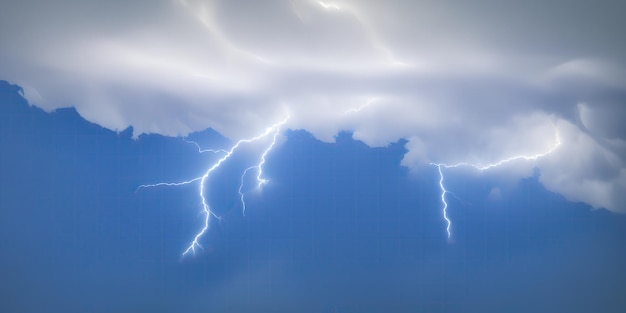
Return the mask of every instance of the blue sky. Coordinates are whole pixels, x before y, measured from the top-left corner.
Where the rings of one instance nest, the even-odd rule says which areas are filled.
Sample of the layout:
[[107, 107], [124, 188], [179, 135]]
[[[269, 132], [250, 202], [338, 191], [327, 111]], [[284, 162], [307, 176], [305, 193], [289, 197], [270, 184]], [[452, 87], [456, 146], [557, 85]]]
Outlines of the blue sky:
[[1, 311], [16, 312], [208, 312], [500, 312], [621, 312], [625, 310], [626, 166], [626, 45], [622, 39], [624, 1], [530, 0], [513, 4], [495, 0], [455, 1], [407, 0], [117, 0], [24, 0], [0, 4], [0, 177]]
[[[449, 171], [448, 186], [459, 199], [448, 197], [455, 241], [447, 242], [435, 167], [425, 167], [415, 174], [400, 165], [406, 140], [381, 148], [371, 148], [346, 133], [339, 134], [335, 143], [323, 143], [304, 131], [285, 131], [286, 140], [270, 153], [265, 171], [270, 180], [260, 192], [248, 194], [248, 213], [243, 217], [236, 193], [225, 188], [212, 204], [224, 220], [214, 224], [202, 241], [204, 248], [197, 255], [181, 258], [181, 252], [201, 225], [202, 217], [196, 186], [135, 190], [139, 184], [166, 179], [186, 179], [205, 169], [210, 159], [180, 139], [151, 134], [132, 139], [130, 130], [116, 133], [83, 120], [72, 108], [48, 113], [27, 104], [14, 85], [1, 84], [0, 131], [2, 142], [0, 189], [3, 295], [2, 310], [9, 312], [142, 312], [259, 312], [387, 312], [457, 312], [512, 311], [620, 312], [624, 307], [626, 219], [621, 215], [565, 200], [562, 196], [545, 190], [534, 176], [505, 186], [487, 177], [469, 177]], [[209, 130], [195, 136], [205, 138], [204, 144], [227, 145], [227, 140]], [[501, 187], [501, 199], [488, 198], [493, 186]], [[235, 166], [221, 175], [239, 177]], [[218, 185], [228, 181], [217, 175]]]

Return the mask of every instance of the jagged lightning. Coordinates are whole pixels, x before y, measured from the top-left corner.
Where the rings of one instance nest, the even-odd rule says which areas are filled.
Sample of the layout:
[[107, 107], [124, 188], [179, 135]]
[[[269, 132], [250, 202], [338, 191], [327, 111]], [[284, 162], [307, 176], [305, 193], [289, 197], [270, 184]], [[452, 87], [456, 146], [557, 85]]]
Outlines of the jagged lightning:
[[536, 160], [554, 152], [561, 144], [560, 138], [557, 132], [556, 137], [556, 142], [548, 151], [533, 155], [520, 155], [501, 160], [497, 162], [485, 165], [462, 162], [450, 165], [442, 163], [429, 163], [437, 167], [440, 179], [439, 180], [439, 186], [441, 191], [442, 213], [443, 217], [446, 222], [446, 230], [448, 239], [450, 240], [452, 235], [451, 229], [452, 223], [447, 213], [448, 205], [446, 201], [446, 195], [451, 192], [446, 189], [444, 183], [444, 175], [441, 167], [448, 168], [454, 168], [466, 166], [474, 168], [480, 171], [484, 171], [511, 162], [518, 160]]
[[250, 170], [258, 168], [258, 164], [257, 166], [253, 166], [246, 168], [242, 174], [238, 191], [240, 197], [240, 201], [242, 206], [242, 213], [245, 217], [246, 206], [246, 203], [244, 197], [245, 197], [245, 193], [243, 191], [244, 184], [244, 180], [246, 175]]
[[197, 181], [201, 179], [203, 177], [197, 177], [186, 181], [178, 182], [163, 182], [152, 184], [139, 185], [136, 191], [138, 191], [143, 188], [155, 187], [164, 186], [178, 186], [190, 184]]
[[268, 180], [263, 178], [262, 179], [263, 171], [263, 166], [266, 162], [266, 157], [267, 155], [272, 149], [276, 143], [277, 138], [279, 133], [277, 127], [277, 131], [274, 134], [272, 138], [272, 142], [270, 144], [261, 156], [261, 160], [257, 167], [258, 168], [257, 179], [259, 189], [263, 184], [264, 184], [268, 182]]
[[[263, 154], [261, 163], [265, 163], [265, 156], [274, 145], [276, 140], [276, 137], [280, 130], [280, 127], [286, 123], [287, 119], [267, 128], [265, 132], [258, 136], [251, 139], [246, 139], [238, 141], [227, 153], [224, 157], [220, 159], [211, 167], [206, 171], [201, 180], [199, 193], [202, 200], [203, 210], [205, 217], [203, 228], [198, 232], [189, 246], [183, 253], [184, 256], [190, 252], [196, 252], [196, 248], [200, 248], [203, 247], [199, 244], [199, 240], [207, 230], [209, 226], [210, 216], [212, 215], [217, 217], [211, 210], [205, 195], [205, 188], [204, 186], [210, 174], [216, 169], [225, 161], [230, 158], [236, 149], [243, 143], [248, 143], [259, 140], [274, 132], [273, 141]], [[260, 172], [262, 164], [260, 163], [258, 166]]]
[[265, 150], [261, 156], [259, 164], [246, 168], [242, 174], [239, 187], [238, 192], [240, 196], [240, 201], [242, 205], [242, 213], [245, 217], [246, 206], [247, 207], [245, 200], [245, 193], [243, 192], [244, 182], [245, 177], [248, 172], [253, 169], [257, 169], [257, 174], [256, 178], [257, 182], [257, 188], [259, 188], [269, 180], [262, 178], [263, 172], [263, 165], [265, 164], [267, 155], [272, 149], [276, 143], [279, 132], [275, 131], [270, 144]]
[[448, 205], [445, 199], [445, 196], [448, 192], [445, 187], [444, 184], [444, 176], [441, 167], [441, 165], [437, 165], [438, 171], [440, 176], [439, 185], [442, 192], [441, 195], [441, 200], [443, 204], [442, 213], [443, 213], [443, 217], [447, 224], [446, 226], [446, 230], [448, 238], [451, 238], [451, 221], [447, 215], [447, 211]]
[[477, 164], [473, 164], [465, 162], [458, 163], [450, 165], [445, 164], [441, 163], [431, 163], [432, 165], [441, 166], [448, 168], [452, 168], [465, 166], [472, 167], [480, 171], [487, 170], [491, 168], [500, 166], [507, 163], [518, 160], [536, 160], [547, 155], [552, 153], [559, 147], [561, 143], [560, 138], [557, 133], [556, 137], [556, 141], [555, 145], [545, 152], [529, 156], [525, 155], [520, 155], [501, 160], [497, 162], [485, 165]]
[[261, 155], [260, 161], [257, 165], [249, 167], [243, 171], [241, 178], [241, 183], [238, 190], [242, 204], [243, 213], [245, 214], [246, 205], [244, 199], [243, 186], [245, 177], [250, 170], [257, 169], [257, 175], [258, 187], [267, 182], [267, 179], [262, 178], [262, 170], [265, 163], [267, 154], [271, 151], [275, 144], [281, 128], [287, 121], [288, 117], [283, 120], [267, 128], [264, 132], [257, 136], [249, 139], [244, 139], [237, 142], [228, 150], [207, 150], [201, 149], [197, 143], [190, 141], [184, 139], [185, 141], [196, 145], [200, 153], [206, 152], [223, 153], [225, 154], [203, 173], [203, 175], [186, 181], [170, 183], [171, 182], [162, 182], [153, 184], [141, 185], [138, 189], [151, 187], [166, 186], [178, 186], [185, 185], [200, 181], [199, 191], [199, 195], [202, 205], [202, 212], [204, 215], [204, 221], [203, 226], [200, 231], [196, 234], [189, 245], [183, 253], [184, 256], [190, 253], [195, 253], [197, 248], [202, 248], [199, 241], [209, 228], [210, 218], [214, 217], [219, 220], [221, 217], [214, 213], [208, 203], [205, 191], [205, 185], [212, 172], [221, 166], [225, 161], [229, 159], [242, 144], [254, 142], [273, 134], [271, 142]]

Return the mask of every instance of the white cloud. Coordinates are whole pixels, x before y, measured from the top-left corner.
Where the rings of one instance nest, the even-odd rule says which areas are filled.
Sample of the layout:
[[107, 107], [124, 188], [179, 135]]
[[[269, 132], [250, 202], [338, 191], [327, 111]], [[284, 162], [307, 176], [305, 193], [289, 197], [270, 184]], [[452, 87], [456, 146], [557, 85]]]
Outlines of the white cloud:
[[66, 0], [56, 1], [26, 0], [0, 5], [0, 77], [23, 87], [27, 100], [47, 110], [73, 105], [84, 118], [117, 131], [132, 125], [137, 135], [143, 133], [179, 135], [211, 127], [232, 139], [247, 137], [290, 114], [289, 127], [306, 129], [322, 140], [330, 141], [339, 130], [353, 130], [355, 138], [377, 147], [406, 137], [409, 141], [404, 164], [411, 167], [433, 161], [486, 163], [520, 154], [538, 154], [554, 143], [556, 131], [563, 142], [556, 153], [538, 161], [507, 164], [505, 169], [521, 177], [528, 175], [535, 164], [541, 169], [541, 180], [548, 189], [561, 193], [569, 199], [617, 211], [626, 211], [623, 201], [618, 201], [626, 190], [624, 108], [626, 97], [626, 48], [618, 31], [626, 28], [619, 3], [575, 3], [557, 0], [505, 4], [489, 0], [453, 4], [436, 1], [391, 0], [387, 1], [241, 0], [134, 1], [114, 2]]
[[623, 154], [619, 154], [588, 134], [580, 131], [578, 127], [568, 122], [562, 121], [559, 130], [565, 144], [561, 147], [549, 158], [542, 159], [539, 163], [541, 170], [540, 180], [548, 189], [559, 193], [572, 201], [579, 201], [587, 203], [596, 208], [607, 208], [626, 213], [626, 208], [623, 204], [626, 181], [626, 166]]

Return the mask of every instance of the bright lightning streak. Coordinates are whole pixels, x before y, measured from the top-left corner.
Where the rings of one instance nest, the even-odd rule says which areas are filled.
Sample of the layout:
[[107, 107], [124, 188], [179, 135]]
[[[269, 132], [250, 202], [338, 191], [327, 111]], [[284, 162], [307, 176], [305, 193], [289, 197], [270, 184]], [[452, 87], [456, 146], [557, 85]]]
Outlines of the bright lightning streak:
[[487, 170], [491, 168], [500, 166], [504, 164], [518, 160], [536, 160], [549, 154], [555, 151], [561, 144], [560, 138], [557, 133], [556, 138], [556, 144], [552, 148], [545, 152], [529, 156], [524, 155], [520, 155], [501, 160], [497, 162], [490, 164], [484, 165], [467, 163], [465, 162], [449, 165], [441, 163], [431, 164], [438, 166], [443, 166], [447, 168], [452, 168], [465, 166], [472, 167], [478, 170], [482, 171]]
[[198, 177], [187, 181], [170, 183], [171, 182], [162, 182], [154, 184], [151, 184], [141, 185], [135, 190], [138, 191], [143, 188], [147, 188], [163, 186], [178, 186], [190, 184], [199, 180], [203, 178], [202, 177]]
[[440, 176], [439, 185], [441, 189], [442, 193], [441, 194], [441, 200], [443, 204], [443, 210], [442, 208], [443, 216], [443, 217], [447, 224], [446, 228], [448, 239], [452, 238], [451, 237], [451, 221], [447, 215], [447, 211], [448, 205], [445, 199], [445, 195], [449, 192], [445, 189], [444, 184], [444, 176], [441, 167], [441, 165], [437, 165], [438, 171]]
[[268, 180], [263, 178], [262, 179], [263, 171], [263, 166], [266, 162], [266, 157], [267, 155], [272, 149], [276, 143], [277, 138], [279, 133], [279, 127], [277, 127], [276, 131], [273, 136], [271, 144], [268, 147], [263, 153], [261, 156], [261, 160], [257, 167], [258, 167], [257, 179], [259, 188], [264, 184], [268, 182]]
[[245, 215], [246, 207], [246, 203], [244, 198], [245, 194], [244, 192], [243, 194], [244, 180], [244, 179], [246, 175], [248, 172], [249, 171], [253, 169], [258, 168], [258, 164], [257, 166], [253, 166], [249, 167], [245, 170], [244, 171], [241, 177], [241, 180], [238, 192], [240, 196], [240, 201], [242, 205], [242, 215], [246, 216]]
[[[147, 188], [165, 186], [169, 187], [186, 185], [201, 180], [202, 176], [185, 181], [179, 182], [164, 182], [153, 184], [147, 184], [138, 186], [137, 191], [143, 188]], [[195, 145], [197, 148], [199, 153], [211, 152], [212, 153], [227, 153], [228, 151], [220, 149], [216, 150], [210, 149], [202, 149], [198, 143], [183, 138], [183, 141]]]
[[257, 165], [246, 168], [243, 173], [241, 177], [241, 182], [239, 187], [238, 192], [240, 196], [240, 200], [242, 205], [242, 213], [245, 217], [246, 203], [244, 197], [246, 193], [243, 193], [244, 179], [249, 170], [257, 169], [257, 176], [256, 178], [258, 183], [256, 188], [259, 188], [269, 180], [262, 178], [263, 172], [262, 170], [265, 163], [267, 154], [271, 151], [276, 143], [277, 138], [279, 133], [279, 128], [277, 128], [272, 138], [272, 142], [270, 144], [265, 150], [261, 156], [261, 161]]
[[211, 174], [233, 155], [238, 148], [243, 144], [254, 142], [262, 139], [273, 133], [272, 141], [262, 154], [259, 164], [254, 166], [249, 167], [242, 173], [240, 186], [238, 190], [242, 204], [244, 215], [246, 207], [243, 190], [244, 178], [249, 171], [256, 168], [258, 170], [257, 179], [259, 187], [268, 181], [262, 178], [262, 168], [266, 161], [266, 157], [275, 145], [281, 126], [287, 122], [289, 116], [283, 120], [269, 127], [261, 134], [253, 138], [240, 140], [236, 143], [228, 150], [203, 150], [197, 143], [183, 139], [186, 142], [194, 144], [198, 149], [199, 153], [207, 152], [224, 153], [226, 154], [216, 162], [201, 176], [187, 181], [171, 183], [169, 182], [162, 182], [154, 184], [142, 185], [137, 188], [137, 190], [143, 188], [163, 186], [178, 186], [185, 185], [200, 181], [199, 194], [202, 204], [202, 212], [204, 215], [204, 221], [203, 226], [199, 232], [195, 235], [192, 241], [183, 253], [184, 256], [191, 252], [195, 253], [197, 248], [202, 248], [199, 242], [202, 237], [208, 230], [211, 215], [219, 220], [221, 217], [214, 213], [209, 206], [205, 192], [205, 185]]
[[443, 205], [442, 211], [443, 217], [447, 224], [446, 229], [448, 239], [451, 239], [451, 221], [447, 214], [448, 204], [445, 198], [447, 193], [453, 194], [444, 187], [444, 177], [442, 167], [451, 168], [464, 167], [462, 166], [472, 167], [480, 171], [484, 171], [511, 162], [519, 160], [528, 160], [533, 161], [552, 153], [561, 145], [560, 137], [557, 132], [555, 145], [546, 152], [528, 156], [526, 155], [520, 155], [501, 160], [497, 162], [485, 165], [466, 163], [468, 162], [463, 162], [450, 165], [442, 163], [429, 163], [432, 165], [437, 166], [440, 178], [439, 182], [439, 186], [441, 190], [441, 201]]
[[209, 227], [210, 216], [219, 217], [211, 211], [205, 195], [205, 184], [211, 173], [221, 165], [225, 161], [230, 158], [237, 148], [244, 143], [248, 143], [262, 139], [274, 131], [274, 139], [271, 145], [264, 153], [262, 159], [263, 164], [265, 159], [264, 156], [274, 145], [276, 140], [277, 134], [280, 130], [280, 126], [286, 123], [288, 118], [266, 129], [266, 131], [260, 135], [251, 139], [246, 139], [238, 141], [227, 153], [225, 156], [220, 159], [211, 167], [210, 167], [202, 177], [201, 181], [199, 194], [201, 199], [202, 199], [203, 211], [205, 215], [204, 226], [196, 235], [188, 247], [183, 253], [183, 256], [191, 252], [195, 253], [197, 248], [203, 248], [199, 243], [200, 238], [205, 234]]

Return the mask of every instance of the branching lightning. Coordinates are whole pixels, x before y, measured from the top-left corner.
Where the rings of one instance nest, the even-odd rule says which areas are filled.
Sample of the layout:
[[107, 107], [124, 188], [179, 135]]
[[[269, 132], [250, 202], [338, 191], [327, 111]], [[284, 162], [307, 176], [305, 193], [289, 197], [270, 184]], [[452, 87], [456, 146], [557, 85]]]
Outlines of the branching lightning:
[[263, 172], [263, 165], [265, 164], [267, 155], [272, 149], [276, 143], [277, 137], [279, 133], [277, 129], [272, 138], [272, 142], [270, 144], [265, 150], [261, 156], [261, 160], [258, 165], [253, 166], [246, 168], [242, 174], [241, 178], [241, 182], [239, 187], [238, 192], [240, 196], [240, 200], [242, 205], [242, 213], [245, 217], [246, 206], [247, 207], [245, 200], [245, 194], [243, 191], [244, 183], [244, 179], [249, 170], [256, 169], [257, 171], [257, 178], [256, 176], [257, 184], [257, 188], [261, 188], [263, 184], [267, 183], [269, 180], [262, 178]]
[[556, 143], [548, 151], [533, 155], [520, 155], [501, 160], [497, 162], [485, 165], [463, 162], [450, 165], [442, 163], [429, 163], [437, 167], [440, 179], [439, 180], [439, 186], [441, 191], [442, 213], [443, 217], [447, 224], [446, 229], [448, 239], [450, 240], [452, 235], [451, 229], [452, 223], [447, 213], [448, 205], [446, 201], [446, 195], [451, 192], [446, 189], [444, 183], [444, 176], [442, 168], [472, 167], [480, 171], [484, 171], [496, 167], [515, 161], [520, 160], [534, 161], [552, 153], [561, 145], [560, 137], [557, 132], [556, 137]]
[[199, 191], [199, 195], [202, 205], [202, 212], [204, 215], [204, 221], [203, 226], [200, 231], [196, 234], [189, 245], [183, 253], [184, 256], [190, 253], [195, 253], [198, 248], [202, 248], [199, 241], [209, 228], [211, 216], [220, 220], [220, 217], [212, 211], [208, 203], [205, 185], [211, 174], [233, 155], [238, 148], [243, 144], [254, 142], [262, 139], [272, 134], [272, 141], [264, 151], [261, 156], [259, 163], [257, 165], [246, 168], [242, 173], [240, 186], [238, 190], [242, 206], [243, 213], [245, 214], [246, 205], [243, 191], [244, 179], [248, 172], [253, 169], [257, 169], [257, 187], [260, 187], [268, 181], [262, 177], [263, 171], [263, 165], [265, 164], [267, 155], [274, 147], [281, 128], [287, 122], [287, 118], [267, 128], [264, 132], [257, 136], [249, 139], [244, 139], [237, 142], [228, 150], [203, 150], [196, 142], [185, 140], [186, 142], [191, 143], [197, 146], [199, 153], [207, 152], [220, 153], [225, 154], [210, 167], [206, 171], [203, 175], [183, 182], [162, 182], [144, 185], [139, 186], [137, 190], [144, 188], [164, 186], [178, 186], [185, 185], [200, 181]]
[[[237, 190], [243, 214], [245, 216], [247, 207], [245, 186], [248, 175], [251, 171], [256, 171], [256, 188], [259, 189], [269, 181], [264, 177], [263, 169], [267, 160], [267, 156], [275, 146], [282, 126], [287, 122], [289, 116], [283, 120], [269, 127], [262, 133], [255, 137], [238, 141], [229, 150], [217, 149], [204, 149], [196, 142], [183, 138], [183, 141], [196, 146], [199, 153], [211, 152], [224, 155], [206, 170], [202, 176], [179, 182], [160, 182], [153, 184], [139, 185], [137, 191], [143, 188], [180, 186], [200, 182], [198, 192], [202, 205], [202, 213], [204, 217], [202, 228], [198, 231], [182, 254], [184, 256], [190, 253], [196, 254], [197, 249], [203, 249], [200, 240], [209, 228], [211, 217], [222, 219], [210, 207], [205, 191], [207, 182], [213, 172], [232, 156], [241, 145], [257, 141], [267, 137], [271, 136], [271, 141], [262, 152], [258, 163], [244, 169], [241, 174], [239, 186]], [[557, 131], [555, 143], [546, 152], [528, 155], [517, 155], [489, 164], [462, 162], [452, 164], [440, 163], [430, 163], [430, 165], [436, 166], [439, 176], [440, 197], [442, 205], [442, 216], [446, 224], [446, 231], [448, 240], [452, 240], [452, 220], [448, 214], [449, 205], [446, 199], [448, 195], [459, 198], [446, 188], [445, 183], [444, 169], [463, 167], [469, 167], [480, 171], [484, 171], [516, 161], [535, 161], [552, 153], [560, 147], [561, 141]], [[373, 98], [362, 105], [345, 111], [344, 115], [356, 113], [370, 106], [378, 99]]]

